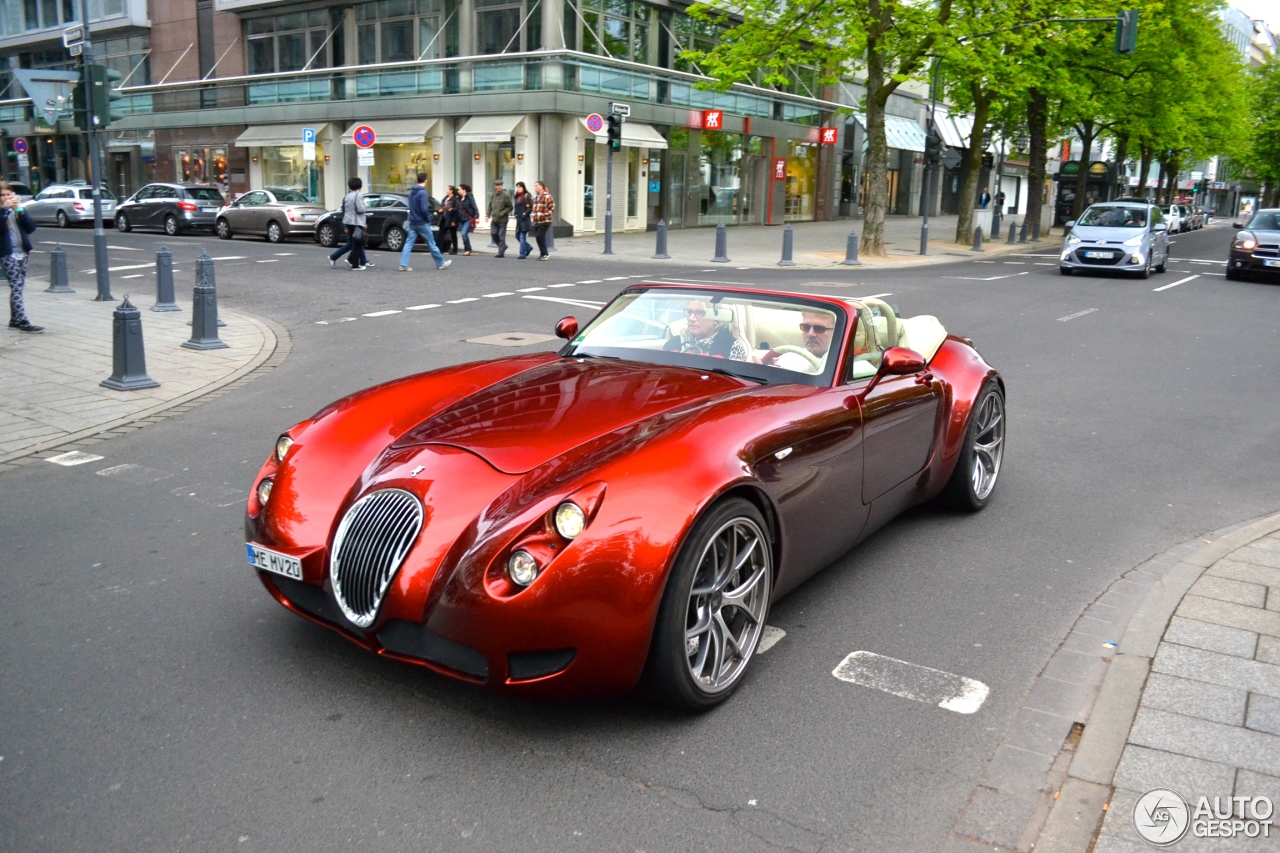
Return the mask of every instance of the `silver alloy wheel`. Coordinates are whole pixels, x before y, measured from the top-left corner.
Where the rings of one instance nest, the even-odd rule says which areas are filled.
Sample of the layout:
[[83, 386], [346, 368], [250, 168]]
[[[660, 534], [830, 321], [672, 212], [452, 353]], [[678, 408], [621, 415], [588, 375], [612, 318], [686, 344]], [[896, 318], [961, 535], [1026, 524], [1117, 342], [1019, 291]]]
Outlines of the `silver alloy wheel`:
[[407, 236], [405, 232], [398, 227], [393, 226], [386, 233], [386, 245], [389, 250], [395, 252], [400, 251], [403, 247]]
[[772, 582], [771, 553], [767, 537], [752, 519], [739, 516], [729, 520], [710, 538], [699, 559], [691, 587], [685, 623], [685, 657], [694, 683], [705, 693], [718, 694], [732, 688], [743, 673], [754, 652], [764, 625]]
[[129, 232], [131, 228], [126, 215], [123, 213], [119, 213], [116, 218], [116, 226], [119, 232]]
[[216, 232], [218, 237], [225, 240], [232, 238], [232, 232], [228, 220], [221, 218], [216, 221]]
[[56, 216], [56, 223], [59, 228], [65, 228], [69, 227], [69, 221], [65, 212], [59, 209]]
[[268, 224], [266, 235], [267, 242], [278, 243], [283, 239], [283, 233], [280, 225], [273, 221]]
[[332, 224], [326, 223], [320, 227], [318, 234], [318, 242], [323, 246], [327, 248], [331, 248], [336, 245], [336, 231]]
[[980, 501], [985, 500], [994, 489], [1002, 461], [1005, 432], [1003, 399], [999, 393], [992, 392], [986, 395], [973, 415], [975, 419], [971, 476], [974, 495]]
[[179, 226], [176, 217], [171, 214], [164, 219], [164, 230], [167, 235], [174, 236], [178, 234], [179, 230]]

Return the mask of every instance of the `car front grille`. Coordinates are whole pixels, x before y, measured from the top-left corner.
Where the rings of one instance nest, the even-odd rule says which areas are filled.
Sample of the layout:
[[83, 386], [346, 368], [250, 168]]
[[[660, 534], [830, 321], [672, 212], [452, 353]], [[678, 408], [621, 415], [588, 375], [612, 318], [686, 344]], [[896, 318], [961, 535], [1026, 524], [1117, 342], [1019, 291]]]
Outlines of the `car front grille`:
[[386, 590], [407, 553], [416, 540], [422, 528], [423, 514], [421, 503], [413, 494], [399, 489], [384, 489], [365, 495], [348, 510], [335, 535], [330, 574], [335, 597], [345, 616], [359, 628], [369, 627], [374, 621]]
[[1254, 249], [1252, 254], [1256, 257], [1276, 258], [1280, 258], [1280, 244], [1260, 244]]

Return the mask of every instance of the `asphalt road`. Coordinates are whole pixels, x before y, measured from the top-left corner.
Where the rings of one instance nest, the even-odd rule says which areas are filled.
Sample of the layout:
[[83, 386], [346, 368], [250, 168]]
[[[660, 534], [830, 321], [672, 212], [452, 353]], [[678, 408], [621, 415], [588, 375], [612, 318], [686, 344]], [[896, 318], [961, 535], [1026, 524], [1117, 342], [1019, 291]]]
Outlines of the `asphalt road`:
[[[70, 469], [39, 463], [0, 476], [0, 599], [8, 605], [0, 642], [0, 850], [136, 850], [936, 850], [1040, 670], [1081, 611], [1120, 573], [1183, 540], [1280, 509], [1280, 401], [1273, 368], [1280, 355], [1280, 287], [1222, 278], [1229, 224], [1178, 237], [1169, 271], [1146, 280], [1058, 275], [1054, 241], [1027, 248], [1027, 254], [897, 271], [791, 271], [554, 260], [549, 264], [473, 255], [440, 274], [420, 255], [413, 273], [397, 274], [394, 254], [371, 252], [377, 268], [361, 273], [330, 269], [319, 247], [190, 236], [168, 240], [184, 288], [202, 247], [216, 258], [220, 302], [265, 316], [290, 329], [294, 352], [278, 369], [191, 412], [97, 446], [103, 461]], [[406, 373], [513, 352], [463, 341], [508, 330], [547, 334], [561, 315], [589, 316], [629, 280], [727, 281], [884, 298], [908, 314], [935, 313], [951, 331], [971, 337], [1007, 380], [1009, 433], [1005, 467], [992, 505], [974, 517], [922, 508], [907, 514], [774, 606], [769, 623], [786, 631], [727, 705], [699, 717], [672, 713], [632, 700], [551, 704], [505, 700], [367, 653], [285, 611], [267, 597], [245, 563], [241, 523], [244, 492], [279, 432], [341, 394]], [[830, 672], [852, 650], [866, 650], [985, 682], [991, 693], [979, 713], [966, 716], [834, 679]], [[112, 266], [150, 263], [160, 236], [110, 234]], [[89, 231], [63, 233], [74, 284], [91, 289]], [[115, 295], [152, 285], [142, 269], [113, 272]], [[137, 465], [127, 480], [96, 473], [126, 463]]]

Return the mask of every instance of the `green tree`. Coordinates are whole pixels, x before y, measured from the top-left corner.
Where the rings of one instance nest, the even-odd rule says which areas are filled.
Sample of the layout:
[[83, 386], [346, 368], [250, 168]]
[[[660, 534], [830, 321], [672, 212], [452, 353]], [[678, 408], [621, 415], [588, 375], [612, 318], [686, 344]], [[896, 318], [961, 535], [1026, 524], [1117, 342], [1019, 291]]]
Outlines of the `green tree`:
[[1280, 60], [1272, 58], [1268, 63], [1252, 72], [1248, 82], [1249, 117], [1248, 140], [1238, 146], [1241, 152], [1240, 158], [1250, 175], [1263, 182], [1270, 206], [1280, 205]]

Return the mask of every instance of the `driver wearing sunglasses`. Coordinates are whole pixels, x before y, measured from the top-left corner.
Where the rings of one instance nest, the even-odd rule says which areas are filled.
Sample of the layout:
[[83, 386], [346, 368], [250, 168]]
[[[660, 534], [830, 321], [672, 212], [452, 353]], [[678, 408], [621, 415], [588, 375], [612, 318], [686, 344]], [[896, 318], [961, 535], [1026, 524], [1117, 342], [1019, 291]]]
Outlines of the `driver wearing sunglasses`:
[[803, 336], [803, 345], [807, 351], [819, 358], [825, 358], [831, 346], [835, 320], [832, 315], [820, 312], [804, 311], [802, 315], [802, 322], [798, 325]]
[[734, 335], [731, 328], [732, 313], [731, 309], [715, 306], [706, 301], [689, 300], [683, 310], [687, 328], [677, 337], [673, 336], [664, 345], [664, 349], [698, 355], [706, 355], [738, 361], [748, 361], [749, 355], [746, 345]]

